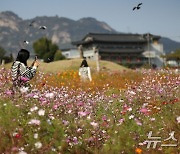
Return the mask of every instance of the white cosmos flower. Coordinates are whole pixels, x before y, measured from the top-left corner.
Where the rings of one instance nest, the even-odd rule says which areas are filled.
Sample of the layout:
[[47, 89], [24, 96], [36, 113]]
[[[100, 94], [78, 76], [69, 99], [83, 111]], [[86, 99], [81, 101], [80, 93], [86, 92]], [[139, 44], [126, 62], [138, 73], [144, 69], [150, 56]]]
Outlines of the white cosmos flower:
[[38, 110], [38, 107], [36, 106], [33, 107], [29, 110], [32, 112]]
[[28, 154], [24, 151], [21, 151], [17, 154]]
[[35, 119], [31, 119], [31, 122], [30, 120], [28, 124], [35, 125], [40, 125], [40, 120]]
[[45, 96], [45, 97], [50, 98], [54, 98], [54, 93], [47, 93]]
[[129, 94], [134, 95], [135, 95], [137, 94], [133, 91], [129, 91]]
[[36, 139], [38, 138], [38, 134], [36, 132], [34, 135], [35, 140]]
[[137, 144], [141, 146], [145, 144], [142, 143]]
[[155, 121], [155, 118], [152, 118], [149, 120], [154, 121]]
[[72, 111], [73, 110], [69, 110], [68, 113], [71, 113]]
[[179, 124], [180, 122], [180, 117], [179, 115], [176, 119]]
[[77, 132], [81, 132], [82, 130], [83, 129], [79, 128], [78, 127]]
[[122, 99], [120, 99], [119, 102], [124, 102], [124, 100]]
[[35, 98], [35, 99], [40, 97], [38, 95], [34, 95], [33, 98]]
[[107, 132], [104, 130], [102, 130], [103, 135], [105, 133]]
[[47, 119], [47, 122], [50, 126], [52, 123], [50, 119]]
[[29, 88], [27, 87], [21, 87], [20, 89], [21, 93], [26, 93], [27, 92]]
[[134, 115], [130, 115], [129, 118], [129, 119], [133, 119], [134, 117]]
[[98, 126], [98, 123], [94, 122], [89, 123], [95, 128]]
[[49, 117], [52, 121], [53, 120], [56, 118], [52, 115], [49, 115]]
[[131, 111], [132, 111], [132, 108], [131, 107], [126, 110]]
[[42, 147], [42, 143], [41, 142], [37, 142], [34, 144], [37, 149], [38, 149]]
[[45, 114], [45, 110], [41, 109], [38, 111], [38, 115], [40, 116], [44, 116]]

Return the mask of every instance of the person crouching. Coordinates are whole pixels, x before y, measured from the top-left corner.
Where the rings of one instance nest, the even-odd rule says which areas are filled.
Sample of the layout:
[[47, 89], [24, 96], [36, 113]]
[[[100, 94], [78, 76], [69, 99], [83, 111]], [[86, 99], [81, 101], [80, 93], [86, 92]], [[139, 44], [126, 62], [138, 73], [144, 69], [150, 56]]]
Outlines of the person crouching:
[[38, 61], [36, 60], [32, 63], [31, 67], [28, 67], [27, 64], [27, 60], [28, 60], [30, 56], [30, 52], [29, 51], [25, 49], [21, 49], [18, 53], [16, 60], [14, 61], [11, 67], [11, 74], [13, 85], [13, 89], [24, 88], [28, 89], [29, 85], [28, 83], [29, 81], [30, 80], [35, 76], [37, 68], [39, 65]]

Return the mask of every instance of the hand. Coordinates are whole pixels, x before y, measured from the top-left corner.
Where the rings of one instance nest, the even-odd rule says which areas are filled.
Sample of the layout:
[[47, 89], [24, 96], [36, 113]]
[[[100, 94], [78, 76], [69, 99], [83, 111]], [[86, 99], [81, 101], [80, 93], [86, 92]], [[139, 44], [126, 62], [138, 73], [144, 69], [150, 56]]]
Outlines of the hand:
[[39, 62], [37, 60], [35, 61], [33, 66], [39, 67], [37, 66], [39, 66]]

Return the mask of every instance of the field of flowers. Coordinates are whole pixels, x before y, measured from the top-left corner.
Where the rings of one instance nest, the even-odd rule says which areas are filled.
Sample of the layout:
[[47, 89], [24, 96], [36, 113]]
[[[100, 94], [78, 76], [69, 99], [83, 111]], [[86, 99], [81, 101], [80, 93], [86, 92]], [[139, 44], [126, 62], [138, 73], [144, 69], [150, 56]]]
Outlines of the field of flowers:
[[92, 74], [93, 82], [81, 82], [77, 71], [66, 71], [54, 74], [46, 74], [39, 72], [31, 82], [31, 89], [23, 88], [13, 94], [9, 70], [2, 68], [0, 70], [0, 153], [8, 154], [45, 153], [49, 154], [60, 153], [88, 154], [93, 153], [97, 154], [103, 153], [108, 154], [112, 153], [133, 154], [176, 154], [180, 153], [180, 77], [178, 73], [173, 70], [137, 70], [118, 72], [104, 72]]

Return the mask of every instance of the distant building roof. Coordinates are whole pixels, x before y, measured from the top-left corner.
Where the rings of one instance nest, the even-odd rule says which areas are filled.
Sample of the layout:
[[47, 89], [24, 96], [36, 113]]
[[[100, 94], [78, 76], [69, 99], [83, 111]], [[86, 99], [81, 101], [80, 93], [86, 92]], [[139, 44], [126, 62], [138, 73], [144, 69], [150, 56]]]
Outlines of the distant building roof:
[[71, 43], [75, 45], [86, 44], [93, 42], [140, 42], [144, 43], [142, 42], [147, 42], [148, 38], [149, 35], [149, 39], [154, 40], [158, 40], [162, 37], [154, 35], [148, 33], [146, 34], [136, 34], [126, 33], [128, 34], [122, 33], [112, 34], [96, 33], [90, 33], [86, 35], [81, 41], [73, 42]]
[[100, 48], [99, 51], [101, 53], [142, 53], [143, 51], [143, 49], [135, 49], [137, 50], [129, 49], [121, 49], [123, 50], [119, 49], [112, 49]]

